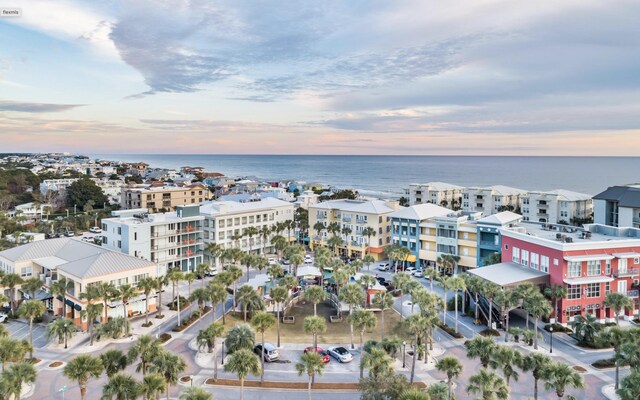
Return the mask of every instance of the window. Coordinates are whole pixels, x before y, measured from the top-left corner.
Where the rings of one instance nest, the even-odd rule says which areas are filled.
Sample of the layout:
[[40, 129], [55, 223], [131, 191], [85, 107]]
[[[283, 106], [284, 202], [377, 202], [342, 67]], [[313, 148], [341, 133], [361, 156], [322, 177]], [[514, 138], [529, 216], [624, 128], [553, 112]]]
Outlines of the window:
[[571, 300], [574, 299], [579, 299], [581, 295], [580, 291], [581, 287], [581, 285], [567, 285], [567, 299]]
[[591, 298], [596, 297], [600, 297], [600, 288], [601, 284], [599, 283], [591, 283], [585, 285], [585, 289], [586, 297]]
[[599, 260], [589, 260], [587, 263], [587, 275], [592, 276], [601, 274], [601, 261]]
[[610, 275], [611, 273], [611, 262], [610, 260], [606, 260], [605, 269], [605, 273], [606, 275]]
[[21, 269], [21, 277], [31, 277], [33, 273], [33, 267], [31, 266], [26, 266]]
[[520, 249], [516, 247], [514, 247], [512, 251], [512, 261], [518, 263], [520, 262]]
[[138, 239], [137, 232], [134, 232], [134, 240], [137, 240]]
[[547, 256], [541, 256], [541, 260], [540, 271], [547, 273], [548, 273], [549, 267], [549, 257]]
[[525, 250], [522, 250], [522, 253], [521, 264], [525, 266], [528, 266], [529, 260], [529, 251]]
[[118, 240], [117, 245], [118, 248], [121, 248], [121, 242], [122, 241]]
[[581, 262], [570, 262], [572, 261], [568, 262], [567, 273], [568, 277], [580, 277], [581, 275]]
[[118, 227], [117, 230], [118, 235], [121, 235], [121, 227]]
[[606, 282], [605, 285], [605, 295], [609, 294], [610, 292], [611, 294], [610, 283], [611, 282]]
[[539, 267], [539, 255], [536, 253], [531, 253], [531, 262], [530, 267], [534, 269], [538, 269]]

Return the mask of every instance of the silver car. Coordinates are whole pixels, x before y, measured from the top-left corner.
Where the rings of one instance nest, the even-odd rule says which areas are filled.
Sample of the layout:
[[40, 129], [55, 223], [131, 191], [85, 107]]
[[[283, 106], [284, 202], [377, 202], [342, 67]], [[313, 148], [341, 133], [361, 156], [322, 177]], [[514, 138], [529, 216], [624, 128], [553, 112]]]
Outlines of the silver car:
[[333, 347], [328, 349], [328, 353], [337, 360], [341, 363], [345, 363], [350, 362], [354, 359], [353, 358], [352, 354], [345, 348], [340, 346], [338, 347]]
[[[279, 357], [279, 353], [277, 349], [273, 344], [269, 343], [265, 343], [264, 348], [264, 360], [267, 362], [271, 362], [276, 361]], [[254, 352], [260, 357], [262, 356], [262, 344], [257, 344], [254, 348]]]

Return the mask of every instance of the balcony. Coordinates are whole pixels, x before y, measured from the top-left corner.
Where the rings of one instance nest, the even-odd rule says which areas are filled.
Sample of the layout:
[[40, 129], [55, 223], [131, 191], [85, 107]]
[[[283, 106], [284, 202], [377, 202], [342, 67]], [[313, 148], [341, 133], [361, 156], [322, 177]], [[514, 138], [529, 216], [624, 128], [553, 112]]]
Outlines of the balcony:
[[343, 223], [344, 222], [350, 223], [352, 219], [352, 218], [348, 216], [344, 216], [342, 219]]
[[614, 273], [615, 277], [632, 277], [640, 275], [640, 269], [638, 268], [631, 268], [621, 271], [616, 271], [616, 273]]
[[639, 290], [629, 290], [631, 291], [627, 291], [626, 294], [627, 297], [635, 298], [639, 296], [640, 292]]
[[325, 214], [317, 214], [317, 219], [319, 220], [323, 220], [327, 219], [327, 215]]
[[547, 210], [538, 210], [537, 216], [542, 217], [547, 217], [550, 215], [545, 211]]
[[361, 219], [356, 219], [356, 223], [359, 224], [367, 224], [367, 220]]

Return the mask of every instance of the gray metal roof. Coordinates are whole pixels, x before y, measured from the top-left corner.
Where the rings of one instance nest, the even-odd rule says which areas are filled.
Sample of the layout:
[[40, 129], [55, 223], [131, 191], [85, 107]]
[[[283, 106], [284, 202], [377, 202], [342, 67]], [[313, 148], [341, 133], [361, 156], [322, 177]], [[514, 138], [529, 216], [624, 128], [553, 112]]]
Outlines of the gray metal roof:
[[617, 201], [620, 207], [636, 208], [640, 208], [640, 188], [628, 186], [613, 186], [593, 197], [595, 199], [613, 201]]
[[127, 271], [155, 264], [150, 261], [144, 260], [125, 254], [113, 251], [85, 242], [68, 238], [60, 238], [34, 242], [1, 252], [0, 255], [11, 261], [23, 261], [54, 257], [65, 261], [65, 263], [58, 265], [57, 269], [80, 278], [87, 278]]
[[541, 283], [549, 280], [549, 274], [529, 268], [513, 262], [504, 262], [502, 263], [467, 270], [468, 273], [479, 277], [503, 287], [508, 286], [513, 286], [525, 282], [530, 281], [533, 283]]

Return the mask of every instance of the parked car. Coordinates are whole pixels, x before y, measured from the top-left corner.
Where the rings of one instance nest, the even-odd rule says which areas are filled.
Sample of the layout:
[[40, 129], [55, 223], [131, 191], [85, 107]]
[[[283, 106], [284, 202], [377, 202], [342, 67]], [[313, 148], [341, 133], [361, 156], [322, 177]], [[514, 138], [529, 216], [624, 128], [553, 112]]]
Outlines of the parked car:
[[82, 237], [81, 240], [88, 243], [94, 243], [94, 239], [91, 237]]
[[[264, 361], [268, 362], [272, 362], [278, 359], [279, 355], [278, 351], [274, 345], [270, 343], [265, 343], [264, 348]], [[254, 347], [254, 351], [258, 356], [262, 356], [262, 344], [258, 344]]]
[[94, 233], [102, 233], [102, 229], [99, 227], [93, 227], [89, 229], [89, 232]]
[[7, 321], [8, 317], [8, 315], [4, 313], [0, 313], [0, 323], [3, 323]]
[[377, 280], [379, 284], [384, 285], [384, 284], [386, 281], [386, 279], [382, 277], [376, 277], [376, 281]]
[[413, 273], [413, 274], [414, 277], [418, 278], [422, 278], [424, 277], [424, 273], [423, 270], [418, 270]]
[[72, 237], [74, 236], [74, 232], [72, 231], [67, 231], [63, 234], [67, 237]]
[[268, 263], [271, 264], [277, 264], [277, 262], [275, 258], [271, 257], [272, 258], [268, 258]]
[[411, 275], [412, 275], [418, 270], [414, 267], [407, 267], [405, 270], [405, 272]]
[[290, 265], [290, 263], [288, 259], [284, 258], [282, 260], [282, 264], [285, 265]]
[[312, 260], [311, 256], [307, 255], [304, 258], [304, 263], [307, 264], [312, 264], [313, 262], [313, 258]]
[[378, 270], [383, 271], [389, 271], [390, 265], [389, 267], [389, 263], [381, 263], [377, 268]]
[[[330, 362], [330, 358], [327, 352], [321, 348], [316, 346], [315, 351], [315, 352], [319, 354], [321, 356], [323, 364], [324, 363], [328, 363]], [[314, 351], [314, 347], [312, 346], [304, 349], [304, 353], [306, 353]]]
[[328, 350], [329, 355], [333, 357], [341, 363], [345, 363], [350, 362], [354, 359], [353, 358], [352, 354], [345, 348], [340, 346], [337, 347], [333, 347]]
[[218, 270], [216, 266], [213, 266], [211, 267], [205, 271], [205, 275], [208, 276], [214, 276], [218, 274]]

